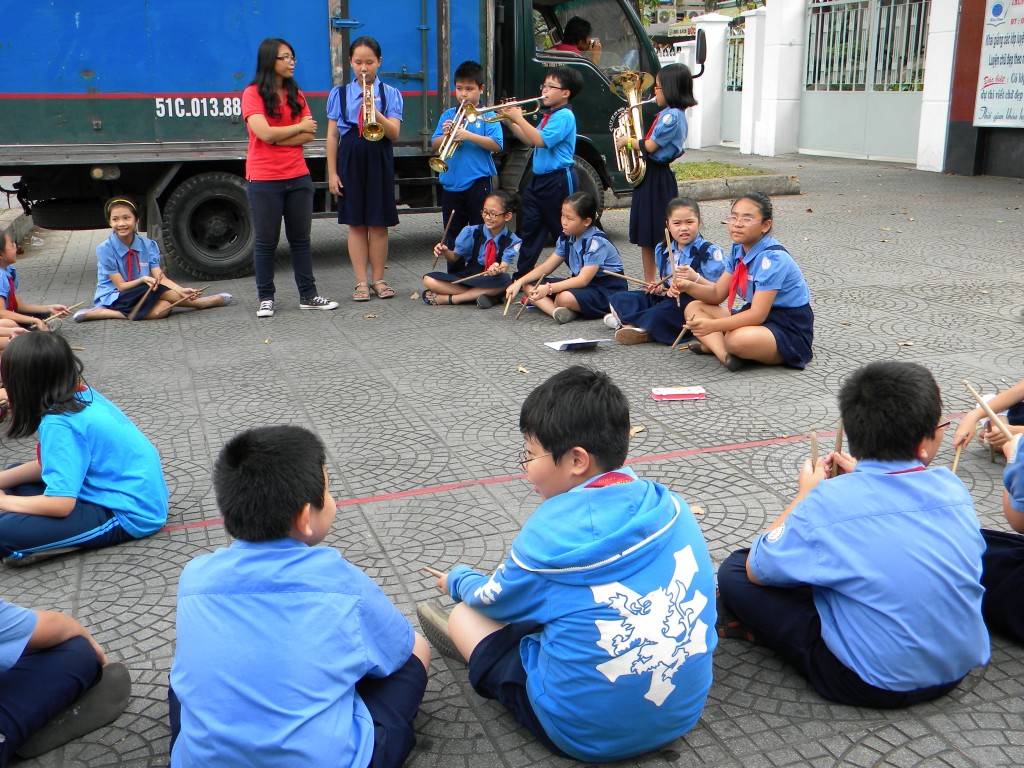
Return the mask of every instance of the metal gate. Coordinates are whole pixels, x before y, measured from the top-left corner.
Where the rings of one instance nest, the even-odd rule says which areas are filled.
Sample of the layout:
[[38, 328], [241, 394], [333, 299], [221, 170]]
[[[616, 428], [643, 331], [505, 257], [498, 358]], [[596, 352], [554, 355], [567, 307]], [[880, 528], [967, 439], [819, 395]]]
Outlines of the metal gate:
[[744, 49], [744, 22], [741, 16], [731, 22], [727, 39], [725, 80], [722, 107], [722, 142], [739, 143], [741, 127], [741, 107], [743, 83]]
[[811, 0], [808, 9], [805, 85], [801, 101], [798, 143], [801, 152], [863, 158], [896, 160], [914, 162], [917, 152], [930, 0]]

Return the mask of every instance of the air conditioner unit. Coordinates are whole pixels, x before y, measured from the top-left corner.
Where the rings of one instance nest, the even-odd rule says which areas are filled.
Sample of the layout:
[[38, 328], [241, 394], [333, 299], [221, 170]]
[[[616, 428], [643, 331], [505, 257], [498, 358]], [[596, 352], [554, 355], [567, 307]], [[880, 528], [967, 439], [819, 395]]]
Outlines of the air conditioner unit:
[[675, 20], [673, 19], [674, 13], [670, 11], [666, 10], [660, 10], [658, 13], [658, 23], [662, 24], [666, 24], [670, 23]]

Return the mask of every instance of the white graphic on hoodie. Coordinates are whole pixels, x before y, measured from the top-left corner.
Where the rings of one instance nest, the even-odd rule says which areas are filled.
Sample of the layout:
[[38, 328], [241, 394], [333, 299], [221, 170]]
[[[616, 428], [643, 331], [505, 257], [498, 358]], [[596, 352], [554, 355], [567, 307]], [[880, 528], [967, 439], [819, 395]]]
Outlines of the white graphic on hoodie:
[[624, 674], [638, 675], [652, 673], [651, 683], [645, 697], [659, 707], [674, 690], [673, 677], [689, 657], [707, 652], [707, 625], [699, 617], [709, 600], [698, 590], [687, 600], [687, 592], [698, 569], [691, 545], [675, 553], [675, 571], [667, 588], [659, 587], [643, 596], [617, 582], [591, 587], [596, 602], [606, 604], [618, 612], [622, 620], [599, 620], [595, 622], [601, 636], [597, 644], [613, 658], [596, 668], [612, 682]]

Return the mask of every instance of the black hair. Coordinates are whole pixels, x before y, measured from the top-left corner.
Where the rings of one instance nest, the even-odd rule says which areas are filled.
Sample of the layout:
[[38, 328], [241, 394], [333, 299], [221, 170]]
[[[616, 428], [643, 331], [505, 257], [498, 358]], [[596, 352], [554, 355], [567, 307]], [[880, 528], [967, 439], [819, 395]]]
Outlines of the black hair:
[[601, 470], [608, 471], [623, 466], [628, 452], [630, 425], [628, 399], [605, 373], [580, 366], [572, 366], [548, 379], [531, 392], [522, 405], [519, 426], [523, 435], [536, 440], [552, 457], [555, 462], [577, 445], [587, 451]]
[[668, 106], [680, 109], [684, 109], [698, 105], [693, 93], [693, 79], [691, 71], [684, 63], [674, 63], [666, 66], [659, 71], [657, 77], [664, 98]]
[[368, 36], [361, 36], [352, 42], [349, 47], [348, 54], [350, 60], [354, 54], [354, 50], [359, 47], [369, 47], [378, 60], [382, 59], [382, 54], [380, 44], [375, 38]]
[[904, 461], [916, 458], [916, 451], [922, 440], [933, 435], [941, 417], [942, 403], [939, 388], [930, 371], [919, 364], [889, 360], [871, 363], [856, 370], [843, 382], [838, 399], [851, 454], [857, 458], [891, 461]]
[[306, 504], [321, 510], [326, 487], [324, 468], [326, 457], [324, 446], [318, 437], [307, 429], [292, 425], [278, 425], [247, 430], [231, 438], [219, 453], [214, 466], [213, 481], [217, 504], [223, 515], [226, 530], [234, 537], [245, 541], [258, 542], [286, 538], [292, 531], [294, 520]]
[[[275, 70], [278, 53], [281, 45], [287, 46], [293, 56], [295, 55], [294, 48], [282, 38], [267, 38], [262, 41], [258, 49], [256, 72], [250, 85], [255, 85], [263, 103], [267, 116], [280, 119], [282, 113]], [[282, 84], [291, 118], [294, 119], [301, 115], [305, 102], [299, 91], [298, 83], [291, 77], [283, 77]]]
[[49, 414], [77, 413], [86, 407], [77, 390], [82, 377], [83, 366], [64, 338], [56, 333], [34, 332], [19, 335], [11, 339], [0, 359], [0, 376], [6, 389], [11, 413], [11, 421], [6, 436], [13, 438], [29, 437], [36, 432], [43, 416]]
[[518, 207], [518, 197], [515, 192], [502, 189], [492, 190], [486, 197], [485, 200], [494, 197], [502, 201], [503, 208], [506, 213], [510, 212], [515, 213]]
[[694, 198], [681, 196], [671, 199], [666, 207], [666, 221], [670, 218], [672, 213], [676, 210], [682, 208], [688, 208], [693, 210], [699, 220], [702, 218], [698, 202]]
[[574, 16], [567, 21], [562, 30], [562, 42], [567, 44], [574, 45], [584, 41], [591, 36], [592, 30], [592, 26], [590, 22], [578, 16]]
[[[760, 192], [751, 192], [741, 196], [733, 201], [732, 206], [742, 200], [749, 200], [758, 209], [762, 216], [763, 221], [773, 220], [773, 206], [771, 200], [768, 195]], [[769, 227], [769, 233], [773, 227]]]
[[572, 193], [564, 199], [563, 204], [569, 204], [580, 218], [595, 220], [597, 215], [597, 201], [593, 196], [586, 192], [580, 192]]
[[472, 81], [482, 88], [485, 84], [484, 77], [484, 68], [477, 62], [472, 60], [468, 60], [461, 63], [455, 70], [453, 76], [453, 81], [456, 83], [460, 81]]
[[106, 201], [104, 205], [105, 218], [109, 221], [111, 214], [112, 208], [118, 206], [123, 206], [129, 208], [135, 217], [139, 219], [139, 210], [137, 202], [132, 197], [125, 195], [121, 195], [110, 198]]
[[545, 70], [545, 79], [552, 78], [558, 83], [561, 88], [570, 91], [569, 102], [582, 91], [584, 84], [582, 75], [576, 68], [567, 66], [556, 66]]

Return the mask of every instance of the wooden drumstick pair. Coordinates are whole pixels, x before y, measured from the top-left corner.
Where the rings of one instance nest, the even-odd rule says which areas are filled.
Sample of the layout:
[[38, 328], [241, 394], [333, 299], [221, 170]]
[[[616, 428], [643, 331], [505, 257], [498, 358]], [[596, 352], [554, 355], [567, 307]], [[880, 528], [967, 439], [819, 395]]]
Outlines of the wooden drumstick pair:
[[[819, 451], [818, 452], [817, 431], [812, 429], [809, 436], [811, 447], [811, 457], [812, 469], [817, 463]], [[844, 436], [844, 426], [841, 418], [838, 424], [834, 449], [834, 453], [841, 452]], [[826, 477], [833, 478], [837, 476], [839, 468], [837, 462], [833, 460], [831, 467]]]
[[[992, 425], [999, 430], [1006, 440], [1009, 441], [1013, 439], [1013, 435], [1006, 424], [1002, 421], [989, 405], [987, 401], [978, 394], [966, 378], [962, 382], [988, 417]], [[961, 445], [957, 447], [951, 471], [956, 472], [960, 456], [965, 443], [961, 443]]]

